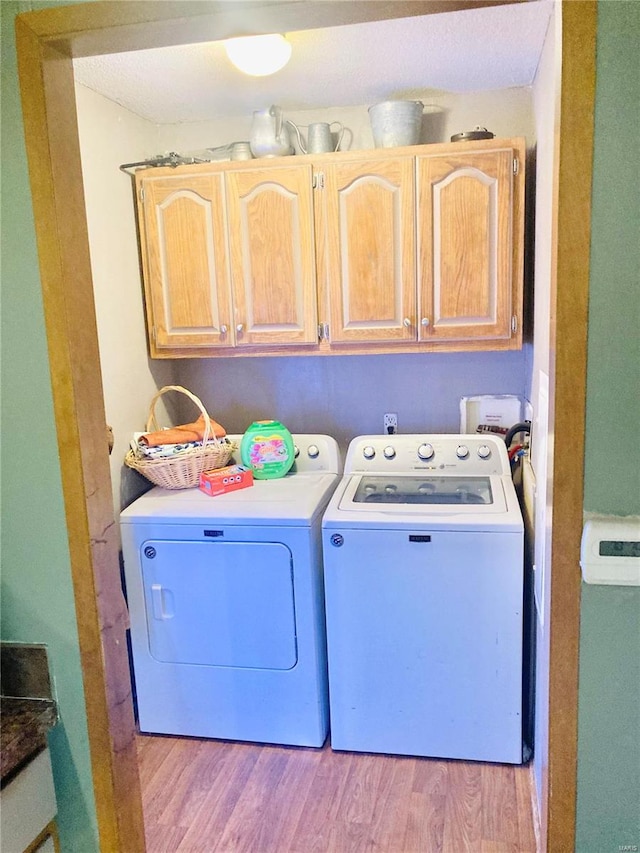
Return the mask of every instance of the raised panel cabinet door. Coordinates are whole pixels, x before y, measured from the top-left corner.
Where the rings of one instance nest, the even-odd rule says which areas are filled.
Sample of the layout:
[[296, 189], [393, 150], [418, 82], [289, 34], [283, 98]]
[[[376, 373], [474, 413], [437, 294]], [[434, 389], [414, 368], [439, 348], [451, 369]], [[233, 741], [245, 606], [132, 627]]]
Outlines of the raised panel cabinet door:
[[259, 167], [225, 172], [232, 287], [235, 313], [234, 320], [237, 345], [277, 345], [318, 343], [315, 269], [312, 173], [310, 164], [288, 167]]
[[416, 306], [414, 197], [414, 157], [371, 159], [327, 165], [325, 173], [324, 202], [326, 229], [326, 254], [327, 288], [329, 296], [330, 337], [332, 343], [395, 342], [416, 341]]
[[418, 288], [420, 309], [419, 340], [485, 340], [508, 339], [512, 334], [514, 271], [512, 251], [514, 236], [513, 207], [513, 174], [514, 152], [512, 148], [418, 156], [417, 161]]
[[142, 178], [139, 182], [138, 199], [142, 217], [141, 237], [151, 352], [174, 348], [228, 346], [233, 345], [232, 317], [226, 246], [222, 176], [218, 174]]

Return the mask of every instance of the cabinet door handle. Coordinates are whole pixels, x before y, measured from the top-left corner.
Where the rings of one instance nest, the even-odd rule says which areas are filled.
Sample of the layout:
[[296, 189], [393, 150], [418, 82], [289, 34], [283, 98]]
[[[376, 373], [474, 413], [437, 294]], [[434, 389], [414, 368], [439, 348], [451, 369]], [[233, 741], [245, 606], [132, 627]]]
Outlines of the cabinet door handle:
[[412, 325], [410, 318], [406, 317], [405, 317], [403, 321], [403, 325], [408, 328]]
[[220, 327], [220, 333], [223, 335], [227, 334], [228, 328], [226, 324], [222, 324]]
[[430, 324], [429, 318], [425, 317], [424, 316], [421, 320], [421, 325], [424, 327], [428, 327]]
[[238, 325], [237, 323], [236, 330], [239, 334], [240, 333], [242, 332], [244, 327], [242, 323], [239, 323]]

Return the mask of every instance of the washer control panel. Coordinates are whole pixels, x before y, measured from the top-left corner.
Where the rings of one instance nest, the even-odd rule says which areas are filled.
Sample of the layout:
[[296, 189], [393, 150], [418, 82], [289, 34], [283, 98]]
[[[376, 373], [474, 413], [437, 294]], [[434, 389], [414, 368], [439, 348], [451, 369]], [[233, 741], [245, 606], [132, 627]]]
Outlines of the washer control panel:
[[510, 474], [510, 468], [506, 446], [502, 438], [480, 434], [458, 435], [453, 434], [419, 435], [402, 434], [391, 436], [377, 435], [361, 436], [353, 439], [348, 450], [345, 466], [345, 473], [358, 472], [413, 473], [421, 471], [475, 475], [490, 474]]

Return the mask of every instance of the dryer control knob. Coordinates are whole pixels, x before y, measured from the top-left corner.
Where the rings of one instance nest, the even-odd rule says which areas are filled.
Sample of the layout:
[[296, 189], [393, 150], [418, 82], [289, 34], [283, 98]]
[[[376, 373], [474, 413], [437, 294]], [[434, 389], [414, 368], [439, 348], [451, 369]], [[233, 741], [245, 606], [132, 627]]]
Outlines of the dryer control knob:
[[395, 457], [396, 453], [396, 452], [393, 446], [386, 446], [383, 451], [385, 458], [389, 459], [393, 459]]
[[300, 450], [298, 446], [294, 444], [294, 458], [298, 459], [300, 452]]
[[317, 458], [319, 455], [320, 451], [317, 445], [312, 444], [308, 446], [307, 452], [309, 457], [313, 459]]
[[456, 454], [459, 459], [466, 459], [469, 455], [469, 448], [465, 445], [459, 445], [456, 450]]
[[419, 446], [417, 451], [418, 457], [422, 460], [428, 461], [430, 459], [434, 456], [434, 449], [432, 445], [427, 443], [424, 443]]
[[373, 459], [375, 456], [375, 449], [372, 445], [368, 445], [363, 448], [363, 455], [365, 459]]
[[482, 459], [486, 459], [490, 458], [491, 454], [491, 448], [487, 445], [480, 445], [477, 450], [478, 457]]

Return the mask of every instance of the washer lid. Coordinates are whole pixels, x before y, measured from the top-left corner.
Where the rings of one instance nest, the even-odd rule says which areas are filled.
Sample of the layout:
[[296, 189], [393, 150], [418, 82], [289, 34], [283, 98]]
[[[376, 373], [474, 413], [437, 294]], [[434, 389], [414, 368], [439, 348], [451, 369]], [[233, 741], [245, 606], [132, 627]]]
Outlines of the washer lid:
[[[351, 529], [424, 530], [502, 532], [523, 532], [523, 522], [515, 489], [510, 477], [495, 475], [481, 475], [489, 479], [489, 487], [480, 483], [475, 492], [469, 489], [468, 494], [477, 494], [476, 500], [448, 497], [443, 483], [432, 483], [436, 488], [432, 494], [438, 495], [431, 504], [419, 502], [423, 498], [411, 497], [404, 503], [395, 497], [387, 501], [356, 501], [355, 497], [361, 484], [363, 492], [367, 483], [380, 477], [388, 480], [388, 475], [358, 473], [344, 478], [334, 493], [324, 514], [322, 525], [324, 529], [341, 530]], [[406, 492], [415, 494], [420, 485], [427, 486], [422, 495], [430, 490], [429, 479], [439, 481], [443, 477], [427, 472], [424, 478], [413, 475], [396, 479], [406, 486]], [[476, 503], [478, 498], [487, 497], [490, 489], [492, 503]], [[454, 477], [450, 479], [468, 482], [469, 477]], [[404, 480], [414, 480], [412, 487]]]
[[351, 476], [340, 502], [339, 509], [360, 512], [380, 511], [393, 514], [418, 514], [430, 516], [444, 514], [481, 515], [488, 513], [505, 513], [507, 508], [502, 484], [498, 476], [423, 476], [373, 475], [365, 474]]

